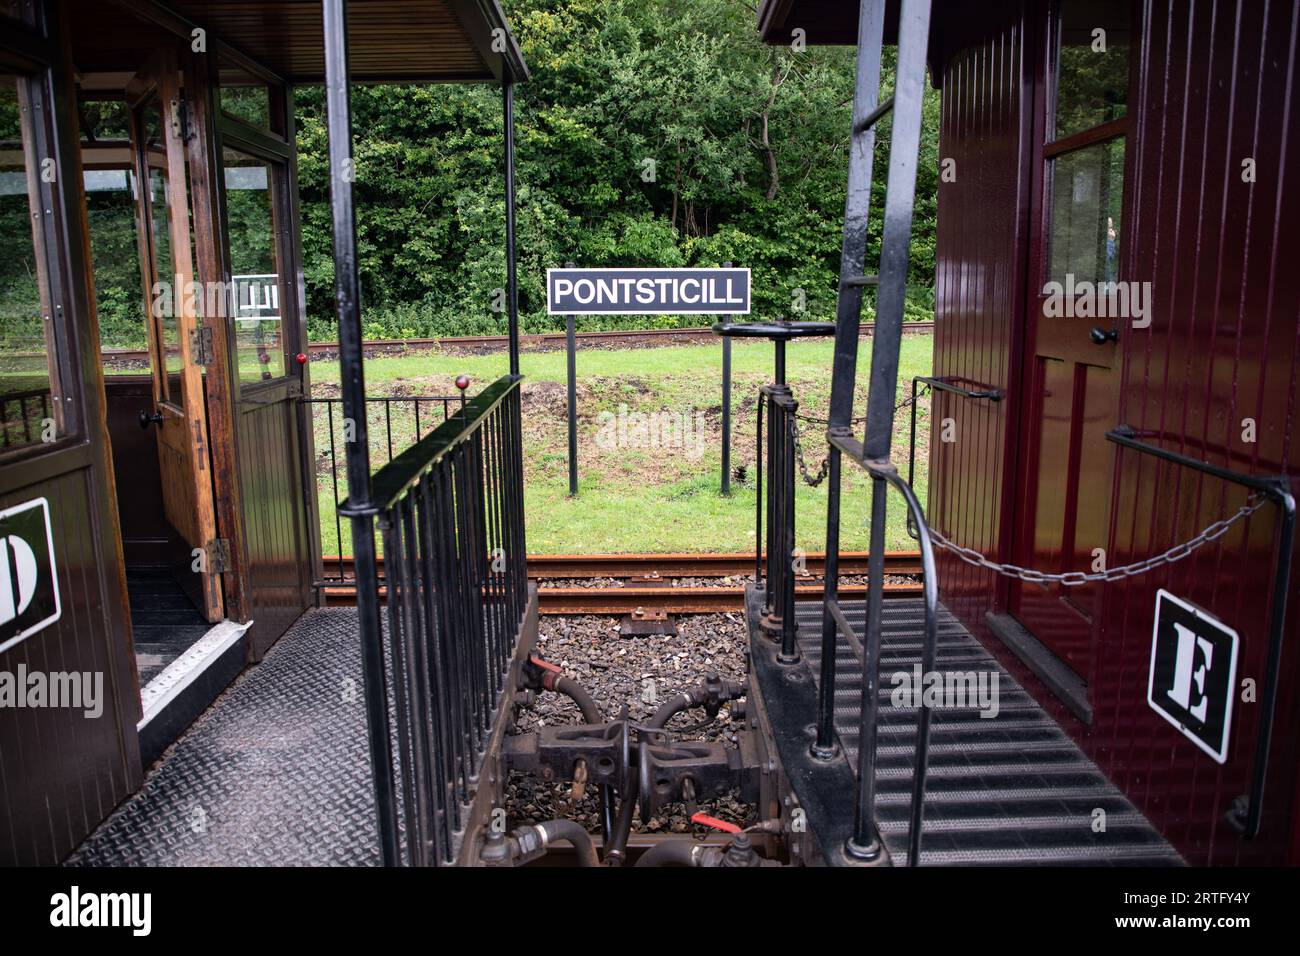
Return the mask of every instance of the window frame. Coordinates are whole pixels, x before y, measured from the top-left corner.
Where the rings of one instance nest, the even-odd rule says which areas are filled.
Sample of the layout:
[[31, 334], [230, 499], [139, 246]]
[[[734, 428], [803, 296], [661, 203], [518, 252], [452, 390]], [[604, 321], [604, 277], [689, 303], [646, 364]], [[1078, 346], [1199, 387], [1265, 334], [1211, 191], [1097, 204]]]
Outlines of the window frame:
[[1124, 116], [1055, 139], [1060, 65], [1062, 6], [1072, 0], [1053, 0], [1047, 15], [1045, 62], [1046, 95], [1043, 102], [1042, 129], [1043, 194], [1042, 214], [1043, 246], [1038, 276], [1040, 284], [1051, 279], [1051, 248], [1053, 217], [1052, 197], [1054, 193], [1057, 160], [1065, 155], [1118, 139], [1125, 139], [1123, 162], [1121, 207], [1125, 212], [1119, 235], [1119, 249], [1117, 260], [1122, 266], [1124, 245], [1123, 224], [1128, 222], [1129, 184], [1133, 149], [1128, 139], [1136, 88], [1135, 41], [1139, 34], [1140, 10], [1131, 11]]
[[[67, 208], [67, 176], [75, 172], [74, 196], [81, 194], [79, 151], [71, 153], [70, 171], [49, 183], [40, 175], [35, 176], [36, 197], [40, 215], [33, 214], [33, 250], [44, 273], [42, 279], [42, 311], [49, 310], [50, 350], [50, 388], [52, 400], [62, 409], [62, 429], [52, 442], [41, 441], [0, 449], [0, 467], [50, 456], [87, 443], [84, 409], [84, 378], [79, 373], [75, 312], [80, 311], [63, 222], [65, 214], [83, 216], [83, 210]], [[55, 71], [60, 61], [56, 46], [46, 37], [40, 9], [33, 9], [33, 24], [2, 17], [6, 29], [0, 39], [0, 70], [19, 76], [18, 100], [27, 107], [32, 141], [23, 145], [24, 151], [34, 157], [37, 167], [47, 159], [54, 159], [56, 171], [62, 168], [56, 112], [60, 101], [55, 95]]]
[[[280, 375], [266, 380], [246, 381], [242, 378], [239, 362], [238, 336], [233, 314], [225, 317], [229, 347], [233, 387], [238, 398], [245, 393], [277, 388], [301, 379], [292, 358], [302, 350], [301, 323], [296, 286], [299, 264], [295, 256], [291, 221], [295, 211], [291, 193], [292, 179], [293, 146], [285, 136], [250, 124], [218, 109], [216, 115], [214, 152], [220, 164], [216, 179], [219, 184], [223, 247], [221, 251], [225, 283], [233, 282], [224, 155], [227, 148], [267, 164], [273, 226], [273, 241], [280, 279], [282, 371]], [[272, 129], [288, 128], [283, 114], [288, 96], [287, 88], [267, 80]], [[214, 89], [214, 106], [220, 102], [219, 90]]]

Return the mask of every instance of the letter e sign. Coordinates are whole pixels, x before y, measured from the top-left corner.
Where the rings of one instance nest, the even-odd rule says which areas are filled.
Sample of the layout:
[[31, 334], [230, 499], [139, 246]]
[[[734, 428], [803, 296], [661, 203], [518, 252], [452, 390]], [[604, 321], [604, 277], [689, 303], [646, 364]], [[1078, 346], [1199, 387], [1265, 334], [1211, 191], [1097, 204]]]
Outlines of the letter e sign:
[[1226, 762], [1233, 705], [1239, 640], [1236, 632], [1204, 611], [1161, 589], [1157, 593], [1148, 692], [1149, 705], [1219, 764]]

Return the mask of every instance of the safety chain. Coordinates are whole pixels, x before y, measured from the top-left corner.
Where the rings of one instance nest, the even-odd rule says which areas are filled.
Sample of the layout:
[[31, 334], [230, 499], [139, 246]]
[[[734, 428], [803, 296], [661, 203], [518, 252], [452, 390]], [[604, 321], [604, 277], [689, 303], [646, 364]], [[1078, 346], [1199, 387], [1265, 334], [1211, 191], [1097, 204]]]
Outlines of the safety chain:
[[[828, 473], [829, 455], [823, 457], [815, 474], [811, 476], [804, 456], [797, 422], [792, 422], [793, 435], [796, 458], [803, 481], [811, 487], [816, 487], [824, 481]], [[918, 395], [906, 398], [895, 406], [894, 411], [897, 412], [907, 407], [929, 390], [929, 386], [925, 385]], [[829, 425], [829, 419], [796, 413], [794, 418], [817, 424]], [[849, 420], [850, 425], [866, 422], [867, 415]]]
[[829, 456], [823, 456], [815, 475], [810, 475], [801, 443], [799, 428], [797, 422], [792, 420], [791, 424], [793, 441], [797, 464], [803, 481], [810, 487], [816, 487], [824, 481], [828, 472]]
[[[910, 396], [905, 398], [894, 407], [894, 411], [898, 412], [912, 404], [915, 399], [923, 396], [931, 390], [929, 384], [923, 384], [915, 397]], [[829, 419], [796, 412], [795, 417], [811, 423], [829, 426]], [[848, 424], [851, 425], [864, 423], [867, 419], [867, 414], [849, 420]]]
[[1259, 510], [1269, 499], [1257, 491], [1249, 497], [1244, 505], [1228, 518], [1216, 521], [1190, 540], [1176, 545], [1156, 556], [1131, 564], [1091, 573], [1080, 572], [1048, 573], [1009, 564], [1000, 564], [989, 559], [978, 551], [955, 544], [932, 527], [929, 532], [931, 539], [936, 545], [951, 552], [966, 563], [1031, 583], [1058, 583], [1064, 586], [1079, 586], [1100, 581], [1110, 582], [1140, 575], [1160, 566], [1180, 561], [1197, 549], [1222, 537], [1235, 523]]

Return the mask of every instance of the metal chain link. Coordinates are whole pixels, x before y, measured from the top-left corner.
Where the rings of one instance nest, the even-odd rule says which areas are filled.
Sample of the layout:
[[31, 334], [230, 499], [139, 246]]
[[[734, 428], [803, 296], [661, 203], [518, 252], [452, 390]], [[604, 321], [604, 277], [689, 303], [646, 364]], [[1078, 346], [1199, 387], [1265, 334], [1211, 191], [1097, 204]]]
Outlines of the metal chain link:
[[[798, 467], [803, 481], [811, 487], [816, 487], [824, 481], [828, 472], [829, 456], [823, 456], [815, 475], [811, 474], [805, 459], [800, 439], [799, 428], [797, 422], [792, 422], [794, 445]], [[926, 393], [930, 389], [927, 384], [917, 395], [906, 398], [897, 404], [894, 409], [895, 413], [909, 406], [913, 401]], [[811, 423], [829, 425], [828, 419], [796, 413], [794, 417]], [[866, 415], [850, 420], [850, 425], [866, 422]]]
[[815, 475], [810, 475], [808, 466], [805, 460], [797, 421], [791, 421], [793, 441], [797, 464], [803, 481], [810, 487], [816, 487], [824, 481], [828, 473], [829, 456], [823, 456]]
[[[800, 426], [796, 420], [789, 424], [794, 430], [794, 459], [798, 464], [803, 481], [811, 489], [826, 481], [827, 472], [831, 466], [831, 457], [825, 454], [814, 475], [810, 475], [806, 460], [803, 457], [803, 446], [800, 441]], [[904, 399], [894, 407], [894, 411], [899, 412], [931, 390], [929, 385], [923, 385], [919, 392]], [[794, 418], [820, 425], [830, 425], [829, 419], [821, 419], [814, 415], [801, 415], [794, 411]], [[860, 424], [867, 420], [867, 416], [862, 414], [861, 418], [849, 419], [850, 426]]]
[[1257, 492], [1251, 495], [1243, 506], [1232, 515], [1214, 522], [1193, 538], [1172, 547], [1158, 555], [1131, 564], [1090, 573], [1080, 572], [1048, 573], [1010, 564], [1000, 564], [989, 559], [979, 552], [956, 544], [934, 529], [929, 529], [931, 540], [939, 547], [949, 551], [968, 564], [1031, 583], [1058, 583], [1064, 586], [1079, 586], [1100, 581], [1110, 582], [1136, 576], [1150, 571], [1157, 567], [1183, 560], [1200, 547], [1219, 539], [1237, 522], [1258, 510], [1267, 503], [1267, 496]]
[[[902, 400], [893, 409], [897, 412], [907, 407], [913, 403], [914, 399], [922, 397], [930, 391], [930, 385], [923, 384], [915, 397], [910, 396]], [[796, 412], [795, 418], [815, 424], [829, 425], [829, 419]], [[849, 420], [848, 424], [851, 425], [864, 423], [867, 419], [867, 414]]]

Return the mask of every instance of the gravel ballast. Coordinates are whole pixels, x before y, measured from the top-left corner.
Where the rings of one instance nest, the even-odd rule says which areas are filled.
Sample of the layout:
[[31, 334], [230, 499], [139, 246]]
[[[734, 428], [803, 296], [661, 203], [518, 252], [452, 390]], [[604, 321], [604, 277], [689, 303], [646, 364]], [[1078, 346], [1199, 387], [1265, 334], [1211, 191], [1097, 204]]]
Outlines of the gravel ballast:
[[[540, 621], [537, 651], [548, 661], [557, 665], [591, 694], [606, 721], [616, 719], [625, 704], [632, 722], [647, 721], [665, 700], [696, 684], [713, 671], [731, 681], [745, 681], [746, 627], [741, 614], [679, 615], [677, 636], [622, 637], [617, 618], [599, 616], [545, 617]], [[560, 817], [574, 819], [593, 832], [599, 832], [599, 804], [594, 787], [576, 804], [569, 799], [569, 782], [546, 783], [530, 775], [514, 773], [507, 786], [507, 810], [514, 825]], [[668, 729], [687, 729], [675, 739], [718, 741], [733, 747], [742, 721], [733, 719], [725, 704], [714, 722], [697, 728], [707, 718], [703, 709], [692, 709], [673, 718]], [[581, 714], [575, 704], [562, 694], [542, 693], [533, 708], [520, 711], [516, 733], [533, 732], [540, 724], [557, 725], [581, 723]], [[659, 808], [647, 825], [634, 818], [633, 833], [699, 833], [705, 829], [690, 822], [684, 805], [679, 803]], [[735, 790], [721, 797], [700, 801], [697, 810], [745, 827], [757, 822], [753, 807], [742, 801]]]

